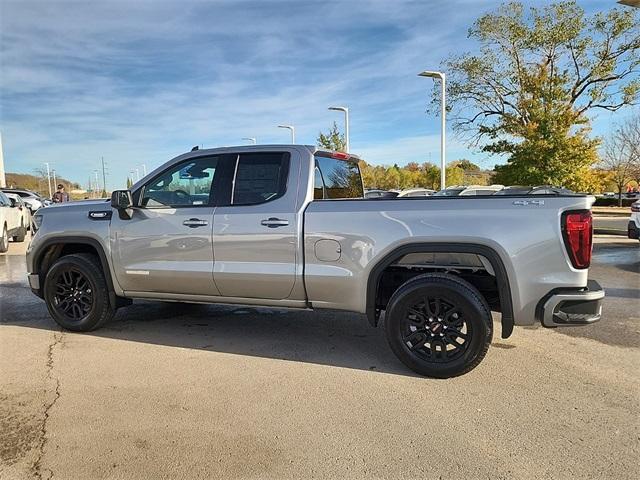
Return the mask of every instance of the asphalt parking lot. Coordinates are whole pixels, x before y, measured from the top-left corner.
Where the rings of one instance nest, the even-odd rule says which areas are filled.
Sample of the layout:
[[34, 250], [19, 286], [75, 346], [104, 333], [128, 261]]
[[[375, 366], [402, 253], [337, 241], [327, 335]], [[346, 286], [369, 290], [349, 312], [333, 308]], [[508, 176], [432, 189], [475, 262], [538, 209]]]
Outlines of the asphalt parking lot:
[[509, 340], [496, 338], [484, 362], [470, 374], [450, 380], [421, 379], [408, 370], [391, 354], [381, 329], [371, 329], [361, 316], [339, 313], [319, 313], [223, 306], [205, 306], [136, 302], [103, 329], [88, 335], [63, 332], [49, 319], [44, 303], [31, 294], [25, 281], [24, 246], [12, 244], [9, 253], [0, 257], [0, 477], [62, 479], [141, 478], [638, 478], [640, 456], [640, 244], [620, 237], [597, 237], [591, 275], [607, 289], [604, 320], [589, 327], [559, 330], [517, 328]]

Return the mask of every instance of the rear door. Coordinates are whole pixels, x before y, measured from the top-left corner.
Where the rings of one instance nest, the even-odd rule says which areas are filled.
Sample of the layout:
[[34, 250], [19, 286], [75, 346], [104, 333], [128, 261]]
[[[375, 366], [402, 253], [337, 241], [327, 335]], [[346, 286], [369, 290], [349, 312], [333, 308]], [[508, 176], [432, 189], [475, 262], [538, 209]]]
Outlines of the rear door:
[[236, 155], [234, 168], [230, 176], [231, 192], [227, 205], [216, 207], [213, 230], [215, 258], [214, 273], [215, 282], [222, 296], [233, 297], [271, 299], [285, 299], [289, 297], [295, 283], [297, 266], [301, 260], [297, 258], [297, 244], [300, 226], [296, 213], [297, 189], [300, 161], [292, 161], [291, 152], [247, 152]]

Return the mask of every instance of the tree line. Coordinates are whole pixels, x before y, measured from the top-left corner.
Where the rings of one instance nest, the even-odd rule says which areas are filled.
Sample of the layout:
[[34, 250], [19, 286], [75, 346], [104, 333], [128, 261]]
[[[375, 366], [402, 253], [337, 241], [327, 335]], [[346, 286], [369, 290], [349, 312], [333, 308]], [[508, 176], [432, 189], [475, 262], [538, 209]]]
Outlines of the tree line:
[[[508, 2], [477, 19], [468, 31], [468, 37], [475, 41], [477, 47], [473, 52], [449, 55], [440, 67], [447, 75], [447, 103], [450, 125], [454, 132], [472, 148], [501, 159], [492, 172], [490, 182], [508, 185], [535, 185], [548, 184], [567, 187], [575, 191], [596, 193], [614, 187], [619, 193], [630, 183], [637, 185], [640, 176], [638, 147], [640, 114], [623, 122], [603, 139], [591, 134], [591, 118], [599, 111], [616, 112], [637, 104], [640, 92], [640, 9], [621, 6], [589, 15], [573, 0], [528, 7], [519, 2]], [[365, 185], [380, 188], [411, 186], [438, 188], [436, 166], [429, 164], [385, 167], [364, 165]], [[319, 135], [318, 145], [343, 150], [343, 141], [335, 125], [328, 133]], [[428, 111], [439, 114], [440, 87], [435, 85]], [[468, 170], [451, 164], [451, 183], [459, 183]]]

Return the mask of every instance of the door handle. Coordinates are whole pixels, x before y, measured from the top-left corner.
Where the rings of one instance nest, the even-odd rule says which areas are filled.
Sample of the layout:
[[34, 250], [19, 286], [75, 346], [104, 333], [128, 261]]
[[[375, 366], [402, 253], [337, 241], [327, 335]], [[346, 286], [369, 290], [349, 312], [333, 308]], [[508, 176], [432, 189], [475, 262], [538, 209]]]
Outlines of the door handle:
[[261, 225], [266, 226], [270, 228], [275, 228], [283, 226], [287, 226], [289, 225], [289, 221], [288, 220], [280, 219], [273, 217], [268, 218], [261, 221]]
[[192, 218], [187, 220], [183, 221], [183, 225], [187, 226], [191, 228], [195, 228], [208, 225], [208, 221], [195, 218]]

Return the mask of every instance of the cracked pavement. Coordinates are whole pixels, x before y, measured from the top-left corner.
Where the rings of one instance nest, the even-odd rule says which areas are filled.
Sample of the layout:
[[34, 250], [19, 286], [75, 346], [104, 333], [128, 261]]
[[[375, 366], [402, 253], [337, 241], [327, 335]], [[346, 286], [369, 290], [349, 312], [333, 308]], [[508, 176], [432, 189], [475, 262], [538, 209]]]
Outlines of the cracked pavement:
[[105, 328], [90, 334], [63, 333], [49, 318], [44, 303], [29, 292], [25, 282], [24, 246], [12, 244], [8, 255], [0, 255], [0, 475], [1, 479], [285, 478], [638, 478], [640, 446], [640, 306], [637, 294], [640, 284], [640, 250], [637, 242], [601, 237], [596, 244], [593, 275], [608, 290], [603, 321], [593, 326], [568, 330], [517, 328], [507, 341], [496, 337], [483, 364], [466, 376], [444, 381], [420, 378], [405, 369], [390, 352], [381, 329], [371, 329], [360, 316], [334, 312], [318, 313], [247, 307], [185, 305], [139, 302], [121, 311]]

